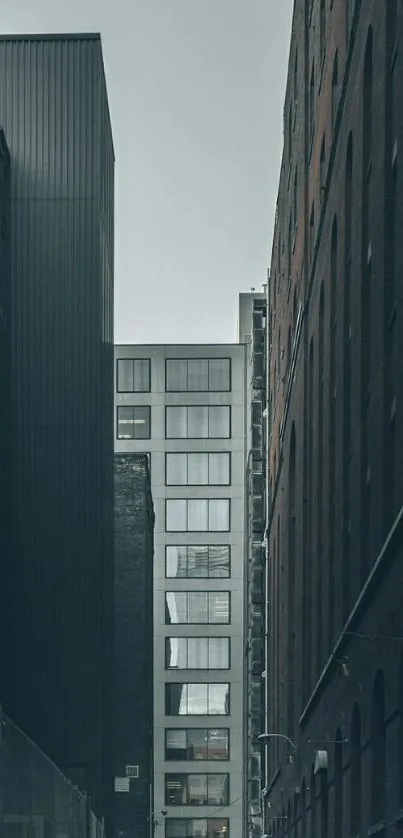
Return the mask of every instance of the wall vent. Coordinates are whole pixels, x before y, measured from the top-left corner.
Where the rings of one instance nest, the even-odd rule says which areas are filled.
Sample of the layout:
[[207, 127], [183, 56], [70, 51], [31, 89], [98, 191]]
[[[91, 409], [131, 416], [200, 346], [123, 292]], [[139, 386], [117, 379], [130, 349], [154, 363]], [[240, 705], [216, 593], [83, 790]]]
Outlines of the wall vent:
[[139, 765], [126, 765], [126, 777], [132, 779], [138, 779], [139, 777]]

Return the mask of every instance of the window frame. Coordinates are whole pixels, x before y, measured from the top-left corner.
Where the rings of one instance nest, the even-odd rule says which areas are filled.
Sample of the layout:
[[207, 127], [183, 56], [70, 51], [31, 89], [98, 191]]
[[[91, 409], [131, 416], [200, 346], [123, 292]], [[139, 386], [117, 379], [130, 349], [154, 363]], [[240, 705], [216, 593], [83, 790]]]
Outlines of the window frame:
[[[165, 392], [170, 393], [198, 393], [207, 392], [226, 393], [232, 392], [232, 360], [230, 357], [219, 356], [215, 357], [195, 357], [191, 358], [175, 357], [165, 358]], [[227, 361], [229, 366], [228, 373], [228, 387], [216, 389], [216, 388], [200, 389], [193, 389], [189, 390], [189, 376], [188, 365], [189, 361], [206, 361], [208, 365], [208, 384], [209, 386], [210, 372], [210, 363], [214, 361]], [[168, 386], [168, 363], [175, 361], [187, 362], [187, 371], [186, 376], [187, 380], [185, 389], [173, 389]]]
[[[201, 835], [201, 838], [209, 838], [212, 833], [212, 830], [209, 824], [215, 822], [226, 822], [227, 826], [223, 834], [223, 838], [230, 838], [230, 823], [229, 818], [211, 817], [203, 817], [181, 818], [182, 817], [173, 818], [169, 817], [165, 819], [165, 838], [194, 838], [196, 832], [195, 828], [189, 829], [188, 825], [197, 821], [204, 821], [206, 824], [206, 831], [205, 835]], [[178, 821], [185, 822], [186, 826], [185, 831], [185, 837], [181, 834], [177, 835], [170, 833], [168, 826], [171, 821]]]
[[[169, 763], [174, 762], [187, 762], [192, 763], [209, 762], [214, 764], [223, 762], [225, 763], [230, 761], [230, 727], [201, 727], [199, 728], [187, 727], [185, 728], [165, 728], [164, 733], [164, 761]], [[207, 750], [209, 750], [209, 732], [215, 730], [221, 730], [226, 732], [227, 736], [227, 756], [224, 758], [212, 758], [208, 756], [206, 759], [190, 759], [187, 755], [189, 750], [188, 737], [188, 732], [193, 731], [205, 731], [207, 738]], [[171, 731], [179, 732], [184, 732], [186, 737], [186, 744], [185, 748], [186, 752], [186, 759], [181, 758], [179, 759], [167, 757], [167, 734]]]
[[[211, 487], [227, 487], [232, 485], [232, 459], [230, 451], [194, 451], [190, 452], [186, 451], [169, 451], [165, 453], [165, 486], [172, 487], [178, 487], [182, 486], [191, 487], [202, 487], [206, 486]], [[188, 480], [189, 471], [188, 458], [194, 455], [201, 455], [207, 458], [207, 483], [189, 483]], [[228, 482], [224, 483], [214, 483], [210, 482], [210, 456], [225, 455], [228, 461]], [[187, 479], [185, 483], [176, 483], [168, 482], [168, 457], [172, 456], [181, 457], [186, 456], [186, 477]]]
[[[120, 404], [116, 406], [116, 439], [120, 441], [134, 441], [151, 440], [151, 405], [147, 404]], [[133, 412], [133, 430], [135, 426], [134, 418], [135, 410], [146, 410], [148, 414], [148, 436], [120, 436], [119, 433], [119, 412], [121, 410], [127, 410], [129, 407]]]
[[[171, 772], [164, 772], [164, 796], [165, 806], [176, 807], [176, 806], [183, 807], [187, 806], [202, 807], [208, 806], [219, 807], [226, 807], [230, 805], [230, 772], [216, 771], [212, 772], [202, 771], [195, 771], [181, 772], [173, 771]], [[189, 792], [189, 778], [195, 776], [206, 777], [207, 803], [202, 803], [188, 802]], [[227, 778], [227, 784], [226, 789], [227, 791], [226, 802], [211, 802], [209, 798], [209, 778], [213, 776], [222, 776]], [[166, 785], [168, 777], [175, 778], [185, 778], [185, 782], [181, 791], [185, 792], [186, 802], [173, 803], [168, 801], [167, 796], [167, 790]]]
[[[226, 497], [210, 498], [199, 497], [195, 498], [165, 498], [165, 533], [172, 533], [183, 532], [186, 533], [227, 533], [231, 532], [231, 498]], [[188, 507], [189, 501], [195, 501], [193, 500], [206, 501], [208, 505], [207, 509], [208, 513], [208, 520], [209, 518], [209, 506], [210, 502], [218, 500], [223, 501], [227, 501], [228, 505], [228, 529], [188, 529], [188, 522], [189, 518], [188, 511]], [[167, 525], [168, 521], [168, 504], [172, 501], [182, 501], [186, 503], [186, 529], [168, 529]]]
[[[165, 671], [170, 672], [174, 671], [179, 672], [187, 670], [200, 672], [201, 671], [210, 672], [215, 671], [222, 672], [231, 670], [231, 638], [227, 635], [202, 637], [185, 635], [165, 635]], [[222, 640], [227, 642], [227, 665], [220, 667], [207, 665], [207, 667], [203, 666], [189, 666], [189, 640], [207, 640], [207, 656], [209, 665], [210, 649], [210, 640]], [[186, 666], [181, 667], [167, 666], [167, 647], [169, 642], [176, 639], [182, 641], [187, 640], [186, 659]], [[229, 625], [229, 623], [220, 623], [212, 625]], [[184, 625], [197, 625], [194, 623]], [[169, 624], [172, 625], [182, 625], [184, 624]]]
[[[211, 626], [217, 625], [218, 626], [228, 626], [232, 624], [232, 602], [231, 591], [221, 590], [211, 590], [203, 591], [198, 589], [196, 590], [173, 590], [165, 590], [165, 625], [174, 626], [202, 626], [206, 625]], [[210, 595], [211, 594], [228, 594], [228, 621], [212, 622], [211, 621], [203, 622], [188, 621], [172, 623], [167, 621], [167, 611], [168, 607], [167, 598], [167, 594], [180, 594], [193, 595], [198, 593]], [[187, 601], [186, 608], [187, 615], [188, 617], [189, 610], [188, 599]], [[208, 600], [208, 613], [210, 610], [209, 598]]]
[[[203, 404], [182, 405], [165, 405], [165, 440], [176, 440], [181, 439], [192, 440], [223, 439], [227, 440], [232, 438], [232, 416], [231, 405], [209, 405]], [[228, 424], [229, 432], [227, 436], [212, 436], [209, 432], [207, 436], [188, 436], [188, 426], [189, 422], [188, 417], [188, 409], [191, 408], [199, 408], [197, 407], [207, 408], [208, 412], [208, 430], [210, 425], [210, 408], [220, 408], [228, 410]], [[186, 409], [186, 426], [187, 436], [168, 436], [167, 428], [168, 426], [168, 410], [172, 408], [177, 408]]]
[[[231, 579], [231, 544], [183, 544], [185, 545], [177, 544], [167, 544], [165, 547], [165, 579], [172, 579]], [[188, 565], [189, 559], [188, 550], [194, 548], [207, 548], [208, 551], [219, 548], [225, 548], [228, 550], [228, 575], [224, 576], [214, 576], [210, 575], [210, 553], [208, 553], [208, 576], [202, 576], [198, 575], [174, 576], [168, 575], [168, 548], [186, 548], [187, 553], [186, 556], [186, 567], [188, 571]]]
[[[164, 715], [168, 718], [183, 718], [187, 717], [192, 718], [207, 718], [214, 717], [221, 718], [225, 717], [226, 718], [231, 716], [231, 682], [227, 681], [218, 681], [210, 682], [202, 681], [198, 682], [192, 681], [176, 681], [174, 682], [165, 682], [164, 709]], [[193, 713], [173, 714], [167, 712], [167, 698], [169, 687], [178, 685], [183, 687], [192, 685], [203, 686], [207, 686], [207, 708], [209, 703], [209, 688], [223, 685], [227, 687], [228, 703], [228, 712], [224, 713], [211, 713], [207, 712], [203, 713]]]
[[[130, 394], [134, 393], [138, 394], [143, 393], [151, 393], [151, 358], [140, 358], [136, 357], [124, 358], [118, 357], [120, 358], [116, 358], [116, 392], [121, 394], [130, 393]], [[119, 384], [119, 361], [132, 362], [133, 366], [133, 383], [134, 381], [134, 365], [136, 361], [148, 363], [148, 389], [144, 390], [133, 389], [131, 390], [124, 389], [120, 389]]]

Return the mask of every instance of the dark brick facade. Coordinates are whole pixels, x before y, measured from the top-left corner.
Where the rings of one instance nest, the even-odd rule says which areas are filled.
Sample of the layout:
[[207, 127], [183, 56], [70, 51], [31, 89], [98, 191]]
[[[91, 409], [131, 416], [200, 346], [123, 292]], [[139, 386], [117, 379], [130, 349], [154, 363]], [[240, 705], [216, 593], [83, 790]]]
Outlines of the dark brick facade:
[[[268, 731], [291, 737], [299, 751], [289, 764], [285, 740], [269, 740], [266, 786], [265, 832], [278, 835], [351, 836], [375, 831], [398, 834], [403, 816], [403, 368], [400, 361], [403, 349], [403, 240], [399, 234], [403, 213], [403, 182], [399, 154], [403, 141], [403, 9], [400, 0], [295, 0], [285, 110], [285, 144], [281, 170], [269, 288], [270, 400], [270, 493], [268, 580], [269, 588]], [[326, 751], [327, 764], [315, 774], [316, 751]]]
[[127, 765], [139, 765], [139, 778], [130, 781], [130, 792], [115, 792], [115, 838], [148, 838], [150, 831], [149, 819], [153, 768], [152, 730], [153, 718], [153, 539], [154, 517], [147, 456], [138, 454], [115, 454], [115, 661], [115, 777], [125, 778]]
[[9, 260], [9, 155], [3, 132], [0, 129], [0, 631], [3, 639], [0, 643], [0, 701], [3, 690], [3, 681], [9, 653], [5, 642], [6, 628], [5, 608], [7, 595], [7, 576], [10, 559], [10, 511], [9, 507], [10, 495], [10, 338], [10, 283]]

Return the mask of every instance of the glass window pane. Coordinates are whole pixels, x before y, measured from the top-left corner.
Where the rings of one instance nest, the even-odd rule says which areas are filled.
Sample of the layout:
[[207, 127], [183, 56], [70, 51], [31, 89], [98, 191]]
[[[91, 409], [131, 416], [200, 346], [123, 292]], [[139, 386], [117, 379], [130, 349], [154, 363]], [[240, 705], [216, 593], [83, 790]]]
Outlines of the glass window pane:
[[[187, 822], [187, 832], [188, 838], [206, 838], [207, 834], [207, 819], [201, 819], [189, 819]], [[219, 838], [219, 836], [214, 837]], [[213, 838], [213, 836], [210, 837]]]
[[197, 684], [192, 683], [187, 685], [188, 689], [188, 709], [187, 711], [189, 715], [206, 715], [208, 712], [208, 685], [199, 683]]
[[208, 774], [208, 801], [209, 805], [219, 806], [228, 805], [229, 801], [229, 779], [228, 774]]
[[208, 530], [208, 501], [205, 499], [188, 499], [188, 531], [199, 532]]
[[[166, 838], [187, 838], [187, 819], [172, 819], [170, 818], [165, 820], [166, 826]], [[210, 837], [213, 838], [213, 836]]]
[[208, 669], [208, 642], [207, 638], [187, 638], [188, 646], [188, 668], [197, 669]]
[[230, 359], [211, 359], [209, 362], [209, 390], [216, 391], [230, 391]]
[[187, 390], [187, 361], [180, 359], [172, 359], [166, 361], [166, 390], [176, 392]]
[[209, 576], [212, 578], [225, 578], [229, 577], [230, 571], [230, 547], [227, 545], [223, 546], [209, 546]]
[[230, 457], [229, 453], [209, 453], [209, 485], [229, 485], [230, 481]]
[[134, 435], [134, 412], [132, 406], [119, 406], [117, 409], [117, 439], [133, 439]]
[[118, 392], [133, 392], [133, 359], [118, 359], [117, 364], [117, 388]]
[[202, 546], [188, 546], [188, 576], [195, 578], [208, 578], [208, 553], [209, 549], [207, 545]]
[[209, 406], [209, 438], [230, 438], [230, 406]]
[[209, 684], [208, 705], [208, 715], [229, 715], [229, 684]]
[[179, 683], [177, 684], [165, 684], [165, 709], [166, 715], [187, 715], [188, 693], [188, 685]]
[[208, 420], [209, 410], [207, 406], [202, 406], [188, 406], [188, 438], [192, 438], [199, 439], [208, 437]]
[[187, 799], [188, 805], [208, 805], [207, 774], [188, 774], [187, 793]]
[[203, 624], [207, 624], [209, 620], [209, 611], [208, 592], [188, 592], [188, 613], [187, 615], [189, 623]]
[[229, 592], [219, 591], [215, 592], [209, 592], [209, 623], [228, 624], [230, 621], [230, 597]]
[[188, 663], [187, 642], [187, 638], [179, 637], [165, 637], [166, 655], [166, 669], [186, 669]]
[[165, 805], [186, 805], [187, 801], [186, 784], [186, 775], [176, 774], [165, 774]]
[[187, 408], [183, 406], [178, 407], [174, 406], [170, 406], [166, 408], [166, 438], [187, 438]]
[[227, 760], [229, 757], [229, 733], [228, 729], [208, 729], [208, 760]]
[[229, 638], [209, 638], [208, 645], [208, 669], [229, 669]]
[[134, 416], [134, 438], [139, 439], [146, 439], [150, 438], [150, 414], [151, 410], [149, 406], [137, 406], [133, 408]]
[[182, 453], [178, 454], [168, 454], [166, 456], [166, 485], [187, 485], [187, 455]]
[[209, 531], [229, 531], [229, 499], [213, 499], [209, 501]]
[[208, 740], [207, 731], [204, 727], [200, 729], [189, 729], [187, 739], [187, 758], [189, 761], [204, 760], [208, 760]]
[[168, 760], [187, 760], [187, 743], [186, 730], [176, 729], [168, 729], [166, 732], [165, 759]]
[[188, 485], [208, 485], [208, 455], [205, 453], [191, 453], [187, 455], [188, 461]]
[[208, 361], [205, 359], [190, 359], [188, 362], [188, 391], [208, 391]]
[[166, 624], [178, 624], [187, 622], [187, 592], [182, 592], [166, 591]]
[[229, 824], [228, 819], [208, 819], [208, 833], [207, 838], [229, 838]]
[[166, 531], [186, 531], [187, 527], [187, 511], [186, 500], [182, 499], [170, 499], [166, 501]]
[[166, 549], [166, 577], [183, 578], [187, 576], [187, 546], [168, 546]]
[[150, 359], [134, 359], [133, 364], [133, 392], [150, 392]]

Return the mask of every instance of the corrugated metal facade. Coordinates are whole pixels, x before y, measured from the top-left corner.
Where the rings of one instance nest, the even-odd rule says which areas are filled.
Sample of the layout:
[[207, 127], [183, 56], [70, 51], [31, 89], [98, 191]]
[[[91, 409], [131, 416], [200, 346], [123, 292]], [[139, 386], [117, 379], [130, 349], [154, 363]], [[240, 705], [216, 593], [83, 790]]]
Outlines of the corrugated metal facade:
[[10, 150], [11, 170], [11, 351], [13, 567], [10, 591], [10, 640], [15, 650], [4, 696], [7, 712], [63, 769], [89, 790], [95, 812], [111, 820], [112, 758], [111, 701], [113, 562], [113, 246], [114, 158], [100, 37], [90, 36], [0, 38], [0, 117]]

